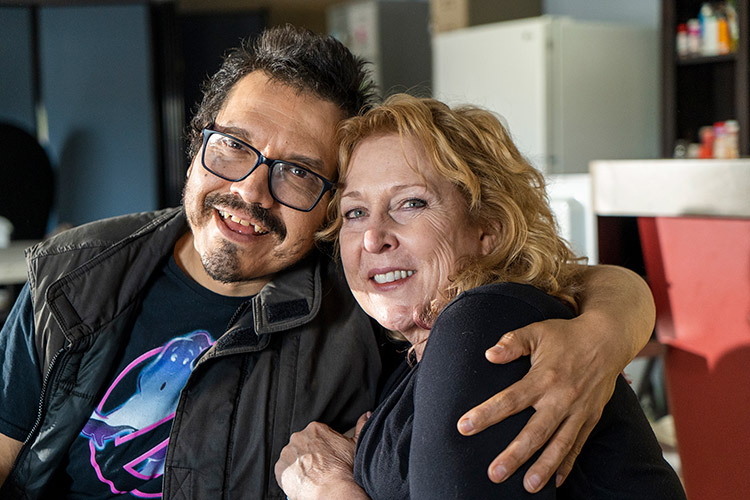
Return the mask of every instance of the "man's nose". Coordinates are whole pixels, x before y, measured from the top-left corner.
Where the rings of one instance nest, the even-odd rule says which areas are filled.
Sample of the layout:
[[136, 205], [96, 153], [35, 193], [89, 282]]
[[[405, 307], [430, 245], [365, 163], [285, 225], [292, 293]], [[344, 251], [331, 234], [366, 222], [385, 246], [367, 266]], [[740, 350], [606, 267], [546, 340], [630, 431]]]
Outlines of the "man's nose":
[[270, 193], [268, 179], [269, 171], [268, 173], [269, 166], [262, 163], [257, 166], [253, 172], [241, 181], [237, 181], [232, 183], [229, 191], [238, 196], [247, 203], [252, 204], [257, 204], [264, 208], [269, 208], [273, 205], [274, 201], [273, 197]]

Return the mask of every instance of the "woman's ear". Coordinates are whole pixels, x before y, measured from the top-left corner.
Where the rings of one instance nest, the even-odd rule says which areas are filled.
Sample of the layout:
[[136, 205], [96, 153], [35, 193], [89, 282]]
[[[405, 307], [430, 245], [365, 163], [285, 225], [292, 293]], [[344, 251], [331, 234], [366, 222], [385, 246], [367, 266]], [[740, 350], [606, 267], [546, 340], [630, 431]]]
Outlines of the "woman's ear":
[[499, 241], [500, 227], [500, 222], [492, 222], [486, 224], [481, 228], [480, 241], [480, 247], [482, 256], [488, 256], [497, 246]]

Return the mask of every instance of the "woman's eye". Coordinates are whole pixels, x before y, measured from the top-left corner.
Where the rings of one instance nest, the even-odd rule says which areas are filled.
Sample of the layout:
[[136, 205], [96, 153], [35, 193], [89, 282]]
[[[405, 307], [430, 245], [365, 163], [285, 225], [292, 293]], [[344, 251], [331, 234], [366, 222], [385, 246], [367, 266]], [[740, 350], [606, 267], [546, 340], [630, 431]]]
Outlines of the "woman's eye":
[[344, 212], [344, 218], [347, 219], [357, 219], [365, 216], [365, 212], [363, 209], [359, 208], [355, 208]]
[[426, 201], [425, 201], [421, 199], [408, 199], [402, 206], [405, 208], [422, 208], [426, 206], [427, 205]]

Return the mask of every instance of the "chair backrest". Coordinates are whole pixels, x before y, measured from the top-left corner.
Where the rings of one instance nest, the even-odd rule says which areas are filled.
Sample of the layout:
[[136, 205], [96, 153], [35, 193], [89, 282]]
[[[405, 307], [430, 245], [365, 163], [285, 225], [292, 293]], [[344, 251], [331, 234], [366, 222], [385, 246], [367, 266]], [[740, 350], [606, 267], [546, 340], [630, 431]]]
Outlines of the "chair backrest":
[[33, 136], [19, 127], [6, 123], [0, 123], [0, 215], [10, 220], [14, 227], [10, 238], [14, 240], [31, 239], [42, 239], [46, 233], [48, 221], [54, 198], [54, 173], [47, 153]]

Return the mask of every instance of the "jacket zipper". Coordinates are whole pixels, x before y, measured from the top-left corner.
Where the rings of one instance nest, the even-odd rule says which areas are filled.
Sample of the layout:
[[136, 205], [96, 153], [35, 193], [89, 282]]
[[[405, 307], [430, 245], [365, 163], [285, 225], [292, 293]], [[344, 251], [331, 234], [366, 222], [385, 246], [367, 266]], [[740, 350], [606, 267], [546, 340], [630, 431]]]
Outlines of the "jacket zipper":
[[50, 362], [50, 367], [46, 374], [42, 383], [41, 396], [38, 407], [37, 418], [24, 443], [24, 446], [16, 459], [8, 477], [11, 477], [19, 464], [23, 461], [28, 453], [29, 447], [39, 430], [45, 413], [48, 396], [48, 389], [50, 382], [56, 371], [57, 361], [65, 352], [67, 348], [64, 347], [57, 351]]

